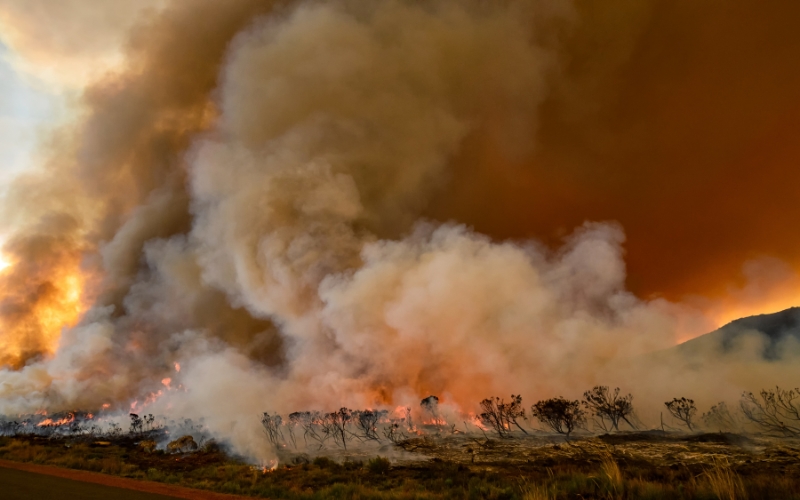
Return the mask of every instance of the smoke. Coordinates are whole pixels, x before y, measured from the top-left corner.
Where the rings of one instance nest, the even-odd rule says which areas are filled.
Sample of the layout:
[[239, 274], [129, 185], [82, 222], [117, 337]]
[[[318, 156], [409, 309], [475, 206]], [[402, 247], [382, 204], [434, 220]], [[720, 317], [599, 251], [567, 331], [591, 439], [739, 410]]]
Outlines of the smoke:
[[[477, 137], [489, 136], [508, 157], [526, 156], [537, 146], [529, 141], [540, 125], [537, 117], [561, 73], [559, 28], [574, 23], [575, 11], [561, 2], [383, 1], [303, 2], [271, 10], [270, 1], [171, 3], [134, 29], [127, 44], [125, 70], [108, 73], [84, 92], [79, 121], [50, 139], [51, 162], [18, 182], [5, 208], [18, 233], [3, 250], [15, 264], [0, 274], [3, 364], [0, 412], [23, 412], [39, 408], [138, 408], [173, 416], [202, 416], [209, 430], [249, 457], [268, 458], [267, 442], [258, 437], [257, 415], [262, 411], [414, 404], [429, 394], [441, 394], [444, 403], [468, 411], [485, 396], [513, 392], [532, 397], [574, 393], [596, 383], [631, 379], [628, 360], [674, 344], [681, 318], [691, 317], [680, 305], [640, 299], [627, 290], [622, 228], [614, 223], [583, 223], [553, 250], [535, 241], [496, 241], [457, 221], [440, 223], [424, 216], [464, 167], [463, 153]], [[79, 278], [79, 295], [64, 288]], [[652, 389], [658, 378], [635, 382]]]

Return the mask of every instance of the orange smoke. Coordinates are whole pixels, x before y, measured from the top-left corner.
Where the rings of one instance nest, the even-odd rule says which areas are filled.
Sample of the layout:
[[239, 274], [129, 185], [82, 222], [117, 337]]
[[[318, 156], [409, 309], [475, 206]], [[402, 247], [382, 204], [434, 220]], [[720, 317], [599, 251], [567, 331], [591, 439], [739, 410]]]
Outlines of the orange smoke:
[[0, 271], [0, 354], [0, 366], [19, 368], [29, 359], [49, 355], [55, 352], [63, 328], [74, 326], [88, 307], [89, 302], [85, 292], [90, 276], [80, 269], [80, 253], [65, 251], [49, 256], [41, 262], [28, 262], [11, 258], [10, 263]]

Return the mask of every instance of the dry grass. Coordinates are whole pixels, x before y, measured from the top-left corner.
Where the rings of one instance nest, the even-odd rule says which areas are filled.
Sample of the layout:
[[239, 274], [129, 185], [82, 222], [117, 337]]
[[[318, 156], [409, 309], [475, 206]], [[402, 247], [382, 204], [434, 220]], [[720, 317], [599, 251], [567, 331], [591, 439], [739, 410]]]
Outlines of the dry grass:
[[713, 464], [703, 475], [705, 486], [720, 500], [746, 500], [747, 496], [743, 481], [739, 475], [733, 470], [725, 459], [715, 459]]
[[600, 468], [601, 476], [608, 487], [609, 493], [613, 498], [621, 498], [624, 491], [624, 481], [622, 473], [618, 464], [611, 454], [605, 454], [601, 456], [601, 463]]
[[522, 500], [555, 500], [556, 496], [551, 492], [549, 488], [544, 485], [533, 485], [535, 486], [530, 486], [524, 489]]
[[578, 499], [615, 500], [756, 500], [764, 498], [800, 500], [800, 441], [746, 440], [724, 440], [718, 435], [669, 436], [621, 433], [577, 440], [569, 444], [547, 436], [522, 436], [500, 440], [459, 436], [413, 440], [414, 452], [390, 453], [391, 461], [376, 458], [375, 450], [349, 450], [350, 456], [337, 461], [324, 456], [293, 460], [290, 455], [275, 472], [265, 474], [217, 450], [175, 455], [145, 451], [132, 440], [101, 446], [91, 441], [29, 438], [0, 438], [0, 458], [42, 463], [246, 495], [300, 500], [355, 499], [408, 499], [569, 500]]

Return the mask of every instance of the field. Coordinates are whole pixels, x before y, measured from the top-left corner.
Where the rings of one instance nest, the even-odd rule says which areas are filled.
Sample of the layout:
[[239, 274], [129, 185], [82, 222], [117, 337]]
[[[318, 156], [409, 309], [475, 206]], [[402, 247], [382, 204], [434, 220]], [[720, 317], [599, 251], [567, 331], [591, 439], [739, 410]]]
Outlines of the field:
[[87, 436], [74, 437], [10, 436], [0, 438], [0, 459], [39, 463], [255, 497], [302, 499], [344, 498], [375, 499], [449, 498], [528, 499], [712, 499], [761, 498], [800, 499], [800, 441], [720, 433], [688, 434], [651, 431], [608, 434], [565, 441], [562, 437], [541, 434], [503, 439], [462, 434], [434, 435], [403, 440], [396, 445], [378, 445], [314, 457], [283, 450], [281, 465], [269, 472], [228, 455], [212, 442], [192, 453], [172, 453], [149, 450], [133, 437], [122, 436], [110, 441], [97, 441]]

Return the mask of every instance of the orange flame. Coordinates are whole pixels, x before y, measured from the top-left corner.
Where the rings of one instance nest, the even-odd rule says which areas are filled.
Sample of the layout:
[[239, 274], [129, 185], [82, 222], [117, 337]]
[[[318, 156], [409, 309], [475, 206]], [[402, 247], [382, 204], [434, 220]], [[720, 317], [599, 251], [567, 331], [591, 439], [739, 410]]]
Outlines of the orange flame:
[[0, 366], [21, 367], [31, 357], [52, 355], [57, 348], [62, 329], [74, 326], [85, 311], [89, 302], [85, 294], [89, 275], [81, 271], [79, 255], [73, 253], [37, 267], [36, 263], [24, 262], [8, 262], [0, 272], [0, 303], [3, 307], [0, 316], [0, 330], [3, 334], [0, 338]]
[[37, 427], [55, 427], [67, 424], [73, 422], [75, 419], [75, 415], [71, 413], [68, 416], [57, 420], [53, 420], [50, 418], [45, 419], [37, 424], [36, 423]]

